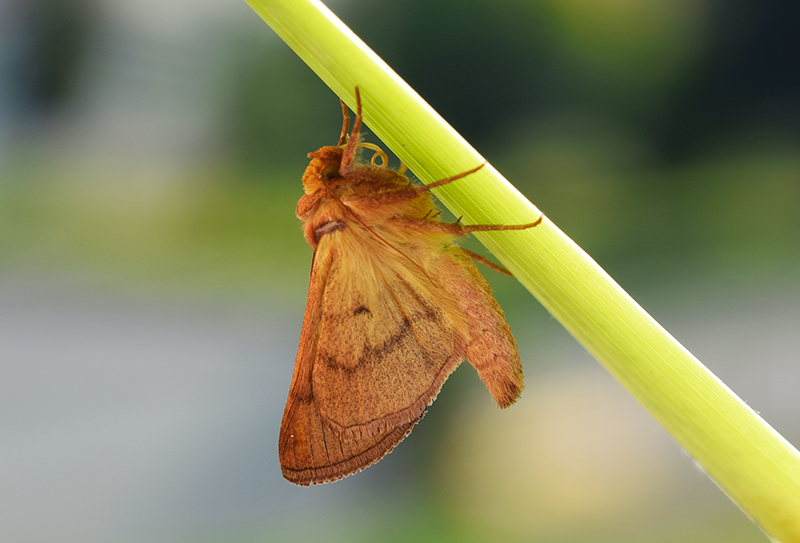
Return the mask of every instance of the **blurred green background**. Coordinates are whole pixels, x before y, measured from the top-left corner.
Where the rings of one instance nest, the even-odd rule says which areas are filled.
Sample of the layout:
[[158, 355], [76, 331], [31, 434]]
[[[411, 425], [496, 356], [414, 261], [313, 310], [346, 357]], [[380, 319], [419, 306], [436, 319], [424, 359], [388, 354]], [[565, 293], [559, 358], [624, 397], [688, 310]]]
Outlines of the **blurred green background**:
[[[500, 413], [469, 366], [454, 373], [425, 419], [391, 455], [366, 471], [340, 482], [304, 490], [282, 480], [277, 459], [277, 435], [299, 335], [311, 257], [294, 214], [307, 153], [337, 140], [341, 121], [338, 100], [242, 1], [2, 0], [0, 4], [0, 524], [4, 540], [73, 542], [310, 541], [763, 542], [767, 540], [646, 413], [515, 281], [486, 270], [520, 346], [528, 385], [517, 405]], [[793, 444], [800, 444], [800, 69], [800, 12], [791, 0], [435, 0], [338, 0], [329, 6], [512, 182], [621, 283], [645, 308]]]

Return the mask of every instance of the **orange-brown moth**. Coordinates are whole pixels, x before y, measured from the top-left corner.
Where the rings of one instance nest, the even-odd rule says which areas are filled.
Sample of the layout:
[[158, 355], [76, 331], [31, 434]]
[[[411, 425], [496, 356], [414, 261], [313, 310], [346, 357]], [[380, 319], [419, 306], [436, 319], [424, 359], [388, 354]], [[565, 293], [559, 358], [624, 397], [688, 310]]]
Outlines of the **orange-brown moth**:
[[[370, 466], [392, 450], [422, 417], [451, 372], [466, 358], [475, 368], [500, 408], [511, 406], [523, 389], [523, 372], [515, 341], [489, 286], [470, 259], [490, 263], [453, 243], [470, 231], [519, 230], [536, 226], [541, 220], [526, 225], [471, 225], [441, 222], [429, 190], [467, 176], [482, 167], [424, 186], [414, 186], [404, 174], [386, 167], [386, 155], [376, 146], [358, 141], [362, 120], [360, 95], [356, 87], [357, 113], [349, 139], [347, 107], [342, 103], [344, 122], [338, 146], [326, 146], [308, 155], [312, 159], [303, 176], [304, 193], [295, 212], [304, 223], [304, 236], [314, 250], [308, 297], [291, 385], [280, 430], [279, 455], [284, 478], [301, 486], [333, 481]], [[370, 148], [383, 158], [383, 164], [358, 162], [358, 147]]]

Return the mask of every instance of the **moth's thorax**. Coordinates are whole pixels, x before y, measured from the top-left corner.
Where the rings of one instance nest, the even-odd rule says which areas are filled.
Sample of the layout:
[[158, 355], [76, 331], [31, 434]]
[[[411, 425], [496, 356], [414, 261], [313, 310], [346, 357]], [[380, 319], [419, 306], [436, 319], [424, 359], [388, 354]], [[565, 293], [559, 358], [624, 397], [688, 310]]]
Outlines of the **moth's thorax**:
[[304, 192], [310, 195], [321, 189], [340, 199], [352, 194], [368, 194], [395, 189], [410, 185], [409, 181], [405, 176], [390, 168], [359, 162], [357, 158], [350, 166], [346, 174], [339, 172], [344, 150], [340, 147], [326, 146], [308, 155], [311, 160], [303, 176]]
[[311, 161], [303, 174], [304, 195], [297, 204], [297, 217], [304, 221], [304, 237], [314, 249], [323, 235], [345, 229], [346, 224], [356, 228], [379, 226], [391, 218], [402, 217], [418, 219], [435, 215], [435, 209], [429, 193], [412, 193], [410, 198], [385, 198], [381, 196], [410, 190], [412, 185], [404, 175], [390, 168], [354, 162], [343, 175], [340, 169], [343, 152], [341, 147], [327, 146], [309, 154]]

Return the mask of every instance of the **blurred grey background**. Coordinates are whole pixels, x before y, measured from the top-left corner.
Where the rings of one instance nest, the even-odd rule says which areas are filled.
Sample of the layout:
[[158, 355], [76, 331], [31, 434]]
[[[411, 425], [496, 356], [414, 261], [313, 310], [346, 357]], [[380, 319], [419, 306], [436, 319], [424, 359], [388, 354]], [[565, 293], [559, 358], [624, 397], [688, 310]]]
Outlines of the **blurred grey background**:
[[[282, 481], [277, 459], [277, 436], [301, 324], [311, 256], [293, 213], [308, 152], [337, 140], [340, 124], [339, 101], [242, 1], [0, 0], [0, 540], [19, 542], [348, 541], [763, 542], [767, 540], [646, 413], [515, 281], [486, 270], [521, 347], [527, 386], [518, 404], [500, 413], [470, 367], [458, 369], [413, 435], [380, 463], [339, 483], [306, 489]], [[604, 266], [646, 309], [792, 443], [800, 444], [800, 69], [800, 10], [791, 0], [436, 0], [338, 0], [329, 6], [527, 196]]]

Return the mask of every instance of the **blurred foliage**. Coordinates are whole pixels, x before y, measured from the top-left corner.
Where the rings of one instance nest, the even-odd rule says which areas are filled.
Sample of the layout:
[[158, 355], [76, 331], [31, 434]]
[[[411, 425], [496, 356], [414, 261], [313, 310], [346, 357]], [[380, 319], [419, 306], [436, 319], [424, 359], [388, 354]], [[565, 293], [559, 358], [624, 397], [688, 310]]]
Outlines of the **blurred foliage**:
[[[302, 189], [287, 182], [276, 172], [277, 183], [254, 182], [239, 170], [226, 172], [214, 170], [174, 179], [160, 179], [161, 184], [135, 183], [119, 186], [98, 184], [85, 170], [67, 171], [62, 167], [55, 171], [46, 168], [16, 174], [26, 180], [0, 193], [0, 266], [15, 273], [50, 275], [55, 272], [84, 278], [96, 285], [124, 283], [148, 285], [185, 293], [222, 292], [230, 296], [276, 293], [286, 293], [292, 298], [304, 295], [308, 276], [295, 272], [310, 265], [310, 251], [304, 241], [293, 209]], [[130, 175], [145, 178], [153, 172], [139, 171]]]
[[37, 116], [52, 114], [62, 107], [75, 89], [75, 82], [79, 74], [82, 60], [85, 56], [93, 24], [91, 11], [85, 1], [67, 0], [45, 0], [35, 3], [27, 13], [17, 21], [14, 28], [7, 28], [8, 34], [6, 39], [16, 42], [13, 54], [0, 59], [6, 61], [6, 68], [12, 76], [10, 83], [14, 87], [15, 107]]
[[[335, 96], [310, 70], [300, 65], [291, 52], [281, 48], [278, 52], [271, 48], [263, 50], [243, 63], [238, 74], [241, 79], [236, 86], [238, 95], [231, 101], [228, 120], [233, 154], [245, 164], [264, 169], [302, 164], [303, 169], [306, 154], [325, 145], [335, 144], [338, 139], [341, 126], [341, 111]], [[300, 168], [298, 178], [302, 172]]]

